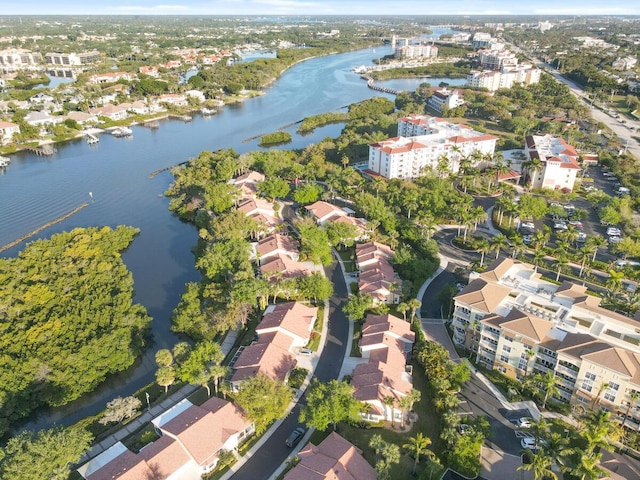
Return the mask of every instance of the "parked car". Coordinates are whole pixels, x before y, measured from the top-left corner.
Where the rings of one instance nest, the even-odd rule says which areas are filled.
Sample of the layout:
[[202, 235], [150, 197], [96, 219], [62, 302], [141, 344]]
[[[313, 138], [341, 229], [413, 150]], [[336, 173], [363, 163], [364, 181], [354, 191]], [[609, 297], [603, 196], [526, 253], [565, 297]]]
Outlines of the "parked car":
[[285, 441], [285, 445], [290, 448], [292, 448], [301, 440], [305, 433], [305, 429], [301, 427], [298, 427], [289, 435]]
[[525, 437], [521, 439], [521, 444], [522, 448], [531, 450], [535, 452], [540, 449], [540, 445], [544, 445], [545, 443], [542, 439], [537, 442], [535, 438], [531, 437]]
[[609, 236], [608, 240], [610, 244], [620, 243], [622, 240], [622, 238], [618, 236]]
[[524, 235], [523, 238], [523, 243], [526, 245], [528, 245], [532, 243], [533, 239], [534, 238], [530, 235]]
[[532, 222], [522, 222], [519, 228], [531, 230], [535, 230], [535, 224]]
[[621, 236], [621, 232], [619, 228], [611, 226], [607, 228], [607, 232], [606, 232], [608, 236]]
[[553, 227], [556, 230], [568, 230], [568, 228], [567, 224], [563, 221], [555, 221]]
[[581, 243], [579, 244], [585, 243], [587, 239], [587, 236], [583, 231], [579, 232], [576, 238], [576, 243]]
[[528, 417], [522, 417], [517, 420], [516, 425], [520, 428], [531, 428], [533, 424], [532, 423], [532, 418]]
[[583, 230], [584, 227], [583, 226], [582, 222], [578, 221], [569, 221], [568, 224], [575, 228], [579, 230]]

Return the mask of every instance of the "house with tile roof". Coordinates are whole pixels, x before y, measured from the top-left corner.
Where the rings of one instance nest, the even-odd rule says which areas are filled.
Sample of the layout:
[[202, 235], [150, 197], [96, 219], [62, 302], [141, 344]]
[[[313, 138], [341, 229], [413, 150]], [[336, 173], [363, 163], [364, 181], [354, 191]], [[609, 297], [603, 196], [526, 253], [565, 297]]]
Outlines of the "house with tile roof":
[[135, 480], [157, 478], [169, 480], [199, 480], [203, 474], [210, 472], [217, 465], [219, 453], [224, 450], [230, 451], [237, 450], [238, 446], [254, 433], [253, 423], [244, 417], [241, 410], [234, 404], [216, 397], [212, 397], [200, 406], [194, 405], [187, 398], [151, 421], [160, 438], [135, 453], [127, 449], [120, 441], [79, 468], [78, 472], [87, 480]]
[[447, 170], [452, 173], [458, 173], [461, 159], [476, 153], [487, 155], [493, 155], [498, 137], [476, 131], [465, 125], [452, 123], [442, 118], [419, 115], [411, 115], [398, 120], [398, 136], [370, 144], [369, 149], [368, 171], [386, 178], [399, 178], [406, 179], [420, 177], [427, 168], [439, 173], [443, 157], [448, 161]]
[[[407, 368], [407, 361], [410, 357], [413, 344], [415, 340], [415, 333], [410, 330], [410, 323], [388, 314], [384, 315], [370, 315], [366, 317], [362, 330], [362, 335], [358, 343], [362, 356], [368, 362], [359, 364], [354, 368], [351, 378], [351, 384], [354, 388], [354, 398], [366, 403], [368, 407], [367, 411], [361, 414], [364, 420], [376, 422], [392, 419], [400, 421], [404, 411], [398, 408], [401, 399], [410, 393], [413, 387], [412, 378]], [[395, 403], [393, 408], [384, 403], [387, 397], [393, 398]]]
[[333, 221], [339, 217], [347, 217], [349, 213], [342, 208], [324, 201], [318, 201], [305, 207], [308, 213], [315, 219], [316, 223], [323, 225], [328, 221]]
[[275, 257], [281, 255], [288, 256], [291, 260], [296, 261], [299, 259], [299, 244], [297, 240], [291, 236], [275, 233], [263, 238], [253, 245], [253, 256], [261, 266], [269, 262]]
[[274, 281], [285, 278], [303, 277], [311, 275], [314, 267], [312, 262], [302, 262], [294, 260], [288, 255], [282, 254], [281, 253], [267, 259], [260, 267], [260, 271], [263, 278], [269, 281]]
[[258, 222], [262, 228], [262, 231], [258, 238], [263, 234], [272, 232], [284, 222], [277, 216], [272, 203], [262, 198], [249, 196], [241, 198], [237, 207], [238, 211], [242, 212], [247, 216], [252, 218]]
[[266, 177], [262, 173], [254, 171], [250, 171], [230, 180], [229, 183], [239, 187], [243, 195], [250, 197], [254, 197], [257, 193], [257, 184], [264, 181]]
[[129, 116], [126, 108], [119, 105], [115, 105], [108, 103], [104, 105], [90, 110], [90, 113], [95, 116], [108, 118], [111, 120], [116, 121], [125, 119]]
[[17, 124], [10, 122], [0, 121], [0, 141], [2, 144], [9, 143], [13, 141], [13, 135], [20, 133], [20, 128]]
[[287, 480], [377, 480], [377, 473], [373, 467], [367, 463], [359, 449], [334, 431], [317, 446], [309, 444], [298, 453], [299, 461], [294, 468], [287, 473], [283, 479]]
[[368, 243], [356, 245], [356, 265], [359, 271], [359, 276], [358, 283], [360, 292], [369, 295], [373, 298], [374, 302], [392, 304], [396, 304], [400, 302], [401, 297], [400, 295], [402, 284], [400, 277], [396, 274], [391, 265], [390, 260], [394, 253], [388, 246], [375, 242], [368, 242]]
[[303, 347], [307, 345], [310, 339], [313, 328], [317, 319], [318, 308], [309, 306], [299, 302], [287, 302], [268, 306], [263, 315], [262, 319], [256, 328], [256, 334], [260, 336], [264, 334], [275, 332], [279, 332], [292, 338], [292, 343], [290, 348]]
[[[469, 284], [454, 299], [454, 311], [452, 321], [452, 338], [455, 343], [472, 351], [472, 360], [506, 375], [520, 380], [533, 373], [553, 372], [559, 391], [556, 399], [587, 407], [600, 406], [625, 415], [632, 393], [640, 391], [640, 319], [628, 317], [600, 306], [601, 299], [589, 294], [586, 287], [566, 281], [559, 285], [545, 281], [533, 266], [508, 258], [497, 260], [483, 273], [473, 275]], [[629, 421], [640, 427], [640, 412], [631, 408]]]
[[230, 381], [231, 386], [234, 391], [239, 391], [243, 382], [248, 379], [260, 374], [276, 379], [286, 383], [290, 372], [297, 366], [297, 360], [290, 350], [294, 342], [293, 338], [289, 335], [280, 331], [272, 331], [259, 336], [258, 340], [250, 345], [244, 347], [232, 366], [233, 372]]
[[528, 160], [523, 166], [525, 181], [530, 182], [532, 189], [541, 189], [561, 190], [568, 193], [573, 190], [577, 174], [581, 169], [578, 159], [578, 154], [573, 146], [567, 144], [564, 139], [548, 134], [543, 136], [537, 135], [525, 136], [525, 150]]

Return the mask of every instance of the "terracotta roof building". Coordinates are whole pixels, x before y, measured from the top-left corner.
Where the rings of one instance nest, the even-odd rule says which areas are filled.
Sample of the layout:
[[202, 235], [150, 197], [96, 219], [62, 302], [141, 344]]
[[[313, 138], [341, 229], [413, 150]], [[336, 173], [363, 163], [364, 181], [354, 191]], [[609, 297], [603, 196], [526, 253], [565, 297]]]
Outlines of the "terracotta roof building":
[[[640, 321], [606, 309], [600, 306], [601, 299], [587, 293], [586, 287], [568, 282], [557, 285], [543, 280], [532, 266], [508, 258], [497, 261], [481, 274], [473, 276], [469, 284], [454, 299], [455, 304], [452, 322], [453, 342], [471, 350], [475, 361], [517, 379], [521, 379], [532, 373], [553, 373], [559, 390], [558, 399], [587, 407], [596, 404], [610, 410], [625, 413], [632, 392], [640, 392]], [[630, 422], [640, 427], [640, 412], [632, 408]]]
[[307, 345], [317, 318], [318, 307], [311, 307], [299, 302], [288, 302], [269, 306], [265, 311], [262, 319], [256, 328], [256, 332], [259, 336], [268, 333], [275, 332], [279, 332], [292, 338], [293, 342], [290, 347], [303, 347]]
[[447, 171], [454, 173], [458, 172], [461, 159], [477, 152], [487, 155], [494, 154], [497, 137], [478, 132], [465, 125], [451, 123], [442, 118], [419, 115], [412, 115], [398, 120], [398, 136], [369, 145], [369, 153], [368, 170], [387, 178], [414, 178], [422, 175], [425, 168], [438, 172], [443, 158], [448, 158]]
[[333, 432], [317, 446], [309, 444], [298, 453], [299, 463], [285, 475], [284, 480], [377, 480], [377, 474], [374, 468], [366, 462], [359, 449], [335, 432]]
[[370, 295], [375, 302], [391, 304], [395, 304], [399, 303], [402, 283], [401, 279], [395, 272], [389, 261], [394, 253], [388, 246], [375, 242], [368, 242], [368, 243], [356, 245], [356, 265], [359, 271], [359, 291], [364, 294]]
[[575, 148], [567, 144], [564, 139], [547, 134], [543, 136], [535, 135], [525, 137], [525, 153], [530, 161], [538, 161], [539, 166], [535, 167], [531, 165], [524, 169], [525, 181], [529, 181], [532, 189], [540, 189], [547, 188], [553, 190], [559, 189], [568, 192], [573, 190], [577, 174], [581, 169]]

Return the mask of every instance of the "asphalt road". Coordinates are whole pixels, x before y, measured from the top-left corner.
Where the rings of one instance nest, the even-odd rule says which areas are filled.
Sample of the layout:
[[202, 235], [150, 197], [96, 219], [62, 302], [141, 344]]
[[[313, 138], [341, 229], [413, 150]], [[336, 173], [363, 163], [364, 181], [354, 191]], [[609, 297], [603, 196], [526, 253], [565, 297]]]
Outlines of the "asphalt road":
[[[346, 286], [339, 265], [335, 263], [325, 269], [327, 277], [331, 279], [334, 286], [334, 296], [330, 299], [329, 322], [329, 329], [326, 342], [315, 371], [315, 377], [323, 383], [338, 377], [347, 346], [348, 340], [348, 320], [342, 312], [342, 306], [348, 295]], [[302, 426], [298, 421], [300, 405], [304, 405], [307, 396], [303, 395], [298, 403], [279, 427], [257, 452], [233, 476], [233, 480], [254, 480], [267, 479], [287, 458], [291, 453], [291, 449], [285, 446], [285, 440], [296, 427]]]

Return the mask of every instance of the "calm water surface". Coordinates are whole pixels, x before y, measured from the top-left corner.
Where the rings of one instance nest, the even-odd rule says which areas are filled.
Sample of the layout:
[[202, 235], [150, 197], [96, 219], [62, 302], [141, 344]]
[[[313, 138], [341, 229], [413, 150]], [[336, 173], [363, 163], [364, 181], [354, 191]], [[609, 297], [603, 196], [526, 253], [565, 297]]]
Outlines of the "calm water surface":
[[[129, 370], [113, 376], [102, 387], [67, 406], [41, 412], [23, 427], [36, 429], [56, 424], [68, 424], [99, 411], [114, 397], [128, 395], [152, 381], [155, 373], [154, 354], [159, 349], [173, 346], [179, 339], [170, 331], [170, 317], [187, 282], [200, 280], [190, 251], [197, 241], [197, 231], [193, 226], [182, 222], [170, 213], [163, 193], [172, 181], [171, 173], [165, 172], [150, 180], [149, 173], [182, 162], [204, 150], [232, 148], [241, 153], [258, 149], [258, 140], [244, 143], [244, 139], [263, 133], [269, 133], [311, 115], [336, 110], [374, 96], [391, 96], [372, 91], [351, 69], [359, 65], [372, 65], [372, 60], [391, 53], [390, 47], [377, 47], [375, 52], [371, 49], [307, 60], [289, 69], [261, 96], [225, 108], [214, 116], [206, 118], [196, 115], [191, 122], [164, 119], [156, 131], [140, 126], [133, 126], [133, 139], [123, 139], [102, 133], [99, 144], [90, 146], [83, 139], [56, 145], [57, 153], [49, 158], [26, 153], [12, 154], [10, 167], [0, 171], [0, 245], [4, 245], [77, 207], [84, 202], [90, 202], [89, 206], [72, 217], [41, 232], [36, 238], [47, 238], [56, 233], [78, 227], [130, 225], [141, 230], [123, 257], [135, 280], [135, 301], [144, 305], [152, 317], [152, 348]], [[342, 125], [330, 125], [303, 137], [295, 134], [295, 127], [288, 127], [294, 140], [283, 148], [303, 148], [328, 136], [334, 137], [340, 134]], [[24, 247], [24, 243], [1, 254], [14, 257]]]

